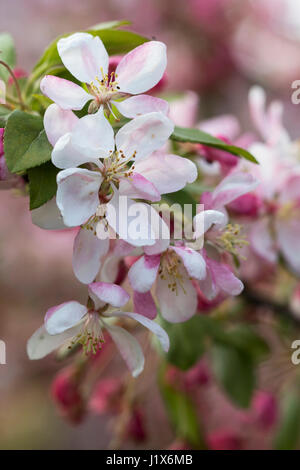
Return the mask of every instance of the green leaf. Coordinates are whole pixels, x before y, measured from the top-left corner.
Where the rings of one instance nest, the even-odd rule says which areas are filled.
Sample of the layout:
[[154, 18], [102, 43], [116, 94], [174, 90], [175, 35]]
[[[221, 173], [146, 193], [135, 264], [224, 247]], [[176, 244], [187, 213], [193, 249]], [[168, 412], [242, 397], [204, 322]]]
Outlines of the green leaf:
[[161, 379], [160, 384], [161, 393], [165, 403], [168, 415], [176, 434], [176, 436], [181, 438], [186, 442], [193, 446], [196, 449], [202, 449], [205, 447], [203, 438], [199, 426], [195, 407], [191, 400], [184, 394], [180, 391], [175, 389]]
[[[7, 33], [1, 33], [0, 36], [0, 60], [5, 62], [12, 68], [14, 68], [16, 63], [16, 55], [14, 43], [13, 39], [11, 35]], [[0, 78], [6, 81], [8, 78], [9, 74], [7, 70], [6, 70], [4, 66], [0, 65]]]
[[161, 326], [167, 331], [170, 339], [170, 348], [166, 356], [168, 362], [183, 370], [187, 370], [193, 366], [199, 359], [204, 352], [204, 330], [202, 321], [200, 316], [196, 315], [186, 322], [177, 324], [168, 322], [163, 319], [160, 319]]
[[52, 148], [43, 129], [43, 121], [41, 117], [29, 114], [19, 110], [15, 110], [9, 117], [7, 122], [4, 139], [4, 149], [6, 161], [9, 170], [13, 173], [24, 171], [42, 164], [50, 160]]
[[246, 408], [249, 407], [255, 387], [255, 376], [254, 365], [251, 357], [243, 352], [231, 346], [221, 343], [215, 343], [212, 349], [212, 365], [216, 378], [228, 396], [234, 403], [236, 405], [242, 408]]
[[251, 162], [258, 163], [254, 156], [246, 150], [242, 148], [232, 145], [228, 145], [221, 140], [206, 133], [198, 129], [186, 128], [178, 127], [176, 126], [174, 131], [172, 135], [171, 134], [171, 139], [176, 141], [183, 142], [197, 143], [220, 149], [235, 155], [239, 157], [243, 157]]
[[266, 358], [270, 351], [270, 349], [268, 345], [263, 338], [256, 333], [250, 326], [246, 325], [238, 325], [233, 329], [227, 332], [225, 340], [228, 344], [233, 346], [241, 351], [243, 351], [251, 357], [253, 361], [258, 362]]
[[99, 23], [88, 28], [88, 31], [93, 30], [112, 29], [118, 28], [118, 27], [122, 26], [126, 26], [131, 24], [131, 22], [127, 20], [113, 20], [115, 21], [110, 21]]
[[275, 436], [274, 441], [274, 446], [275, 450], [291, 450], [296, 449], [297, 445], [299, 441], [300, 433], [300, 399], [299, 395], [294, 390], [285, 395], [281, 405], [281, 418], [278, 425], [278, 430]]
[[30, 205], [30, 210], [36, 209], [44, 204], [49, 200], [56, 194], [57, 186], [56, 180], [56, 176], [59, 170], [50, 162], [48, 162], [39, 166], [28, 170], [29, 183]]

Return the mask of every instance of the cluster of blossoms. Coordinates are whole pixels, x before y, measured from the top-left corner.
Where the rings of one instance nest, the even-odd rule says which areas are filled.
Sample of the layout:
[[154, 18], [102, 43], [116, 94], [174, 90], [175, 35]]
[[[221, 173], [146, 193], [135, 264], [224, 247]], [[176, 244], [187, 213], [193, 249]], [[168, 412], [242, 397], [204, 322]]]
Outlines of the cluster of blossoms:
[[[118, 61], [111, 72], [109, 58], [100, 38], [86, 33], [77, 33], [58, 41], [57, 49], [64, 66], [83, 86], [55, 76], [45, 76], [41, 82], [41, 91], [54, 102], [47, 108], [44, 118], [44, 126], [49, 141], [53, 147], [52, 162], [60, 170], [57, 176], [57, 193], [55, 198], [32, 212], [33, 222], [46, 229], [77, 228], [73, 252], [73, 266], [76, 277], [89, 287], [87, 307], [73, 301], [51, 308], [46, 314], [44, 326], [33, 335], [28, 344], [28, 353], [31, 358], [41, 358], [67, 341], [70, 348], [79, 343], [87, 353], [97, 353], [104, 340], [102, 329], [106, 329], [113, 339], [133, 374], [137, 375], [143, 370], [143, 355], [135, 339], [115, 323], [126, 316], [141, 323], [157, 335], [164, 349], [168, 350], [168, 338], [163, 329], [154, 321], [158, 309], [166, 320], [174, 323], [186, 321], [197, 312], [200, 297], [209, 302], [241, 293], [244, 284], [235, 276], [231, 256], [239, 256], [238, 250], [245, 244], [238, 227], [229, 223], [226, 207], [245, 194], [255, 189], [259, 182], [247, 171], [229, 173], [199, 207], [198, 212], [189, 222], [194, 228], [192, 237], [175, 237], [174, 223], [153, 204], [160, 201], [163, 195], [178, 191], [198, 178], [197, 166], [189, 159], [170, 153], [168, 140], [174, 130], [167, 101], [143, 93], [156, 86], [163, 76], [166, 66], [166, 46], [161, 42], [151, 41], [138, 47]], [[119, 285], [127, 276], [133, 292], [133, 314], [119, 310], [129, 301], [129, 296]], [[121, 114], [129, 120], [115, 132]], [[87, 112], [79, 118], [75, 112], [84, 108]], [[111, 308], [118, 309], [108, 314]]]

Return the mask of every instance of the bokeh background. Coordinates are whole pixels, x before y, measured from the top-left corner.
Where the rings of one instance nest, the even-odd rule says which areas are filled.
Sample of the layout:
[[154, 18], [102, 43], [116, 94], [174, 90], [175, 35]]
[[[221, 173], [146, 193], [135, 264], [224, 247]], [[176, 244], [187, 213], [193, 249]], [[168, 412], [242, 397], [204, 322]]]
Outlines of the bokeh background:
[[[293, 138], [298, 138], [300, 108], [291, 104], [291, 83], [300, 77], [300, 4], [297, 0], [121, 0], [1, 0], [0, 30], [12, 33], [16, 43], [19, 67], [29, 72], [49, 42], [60, 34], [84, 29], [96, 23], [117, 19], [131, 20], [131, 30], [167, 43], [168, 49], [167, 85], [165, 91], [176, 92], [193, 89], [200, 97], [199, 119], [207, 118], [224, 112], [237, 114], [246, 130], [249, 126], [247, 100], [248, 88], [255, 83], [262, 85], [271, 97], [281, 98], [285, 106], [285, 122]], [[27, 199], [12, 191], [2, 191], [0, 209], [0, 337], [7, 343], [7, 365], [0, 367], [0, 449], [24, 448], [39, 449], [53, 448], [76, 449], [106, 449], [112, 437], [109, 417], [90, 415], [81, 426], [71, 426], [59, 416], [49, 396], [49, 387], [54, 374], [61, 367], [52, 358], [31, 364], [25, 353], [27, 339], [40, 324], [44, 313], [49, 307], [68, 299], [84, 299], [84, 291], [72, 274], [71, 259], [73, 232], [55, 233], [45, 232], [31, 224]], [[172, 433], [157, 391], [152, 383], [147, 385], [143, 403], [148, 427], [148, 440], [140, 445], [127, 442], [123, 447], [167, 448], [172, 441]], [[210, 417], [208, 425], [213, 428], [235, 414], [228, 404], [223, 404]], [[203, 410], [215, 408], [216, 400], [222, 400], [208, 389], [200, 399]], [[261, 445], [261, 436], [253, 431], [252, 445]], [[117, 360], [114, 366], [118, 371], [119, 364]]]

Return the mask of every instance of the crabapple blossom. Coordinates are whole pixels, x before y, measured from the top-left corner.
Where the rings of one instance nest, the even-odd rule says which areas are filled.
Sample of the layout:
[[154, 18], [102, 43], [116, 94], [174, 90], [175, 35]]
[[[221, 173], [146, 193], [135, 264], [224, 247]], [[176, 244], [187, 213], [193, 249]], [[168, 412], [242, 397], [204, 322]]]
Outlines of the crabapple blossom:
[[144, 365], [144, 356], [140, 346], [136, 339], [123, 328], [114, 324], [115, 319], [128, 318], [136, 321], [147, 328], [156, 335], [165, 351], [169, 349], [169, 339], [167, 333], [156, 323], [138, 314], [129, 312], [123, 312], [119, 309], [125, 306], [129, 299], [127, 292], [118, 285], [99, 282], [88, 285], [89, 298], [88, 307], [74, 301], [70, 301], [51, 308], [46, 313], [43, 326], [38, 329], [29, 340], [27, 346], [28, 355], [30, 359], [40, 359], [64, 344], [74, 345], [81, 344], [86, 354], [94, 354], [100, 350], [104, 341], [103, 330], [107, 330], [134, 377], [142, 372]]
[[163, 75], [167, 64], [166, 47], [161, 41], [149, 41], [136, 48], [123, 57], [117, 66], [115, 72], [108, 73], [109, 57], [105, 48], [100, 38], [87, 33], [76, 33], [58, 41], [57, 48], [60, 57], [65, 67], [77, 80], [84, 83], [84, 88], [70, 81], [51, 75], [45, 76], [41, 82], [41, 89], [44, 94], [65, 110], [81, 110], [86, 103], [91, 102], [89, 106], [89, 112], [93, 113], [101, 107], [105, 109], [107, 116], [114, 114], [112, 107], [115, 106], [121, 114], [130, 118], [154, 111], [159, 111], [168, 114], [168, 104], [161, 99], [141, 94], [153, 88], [159, 82]]

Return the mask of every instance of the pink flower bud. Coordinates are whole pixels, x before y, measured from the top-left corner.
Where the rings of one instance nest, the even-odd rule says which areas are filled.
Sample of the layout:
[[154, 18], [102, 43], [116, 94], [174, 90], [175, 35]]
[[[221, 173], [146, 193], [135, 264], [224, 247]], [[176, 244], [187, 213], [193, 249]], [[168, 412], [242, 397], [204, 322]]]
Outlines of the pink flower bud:
[[[212, 162], [215, 161], [219, 162], [221, 166], [222, 172], [225, 175], [234, 167], [238, 164], [239, 158], [236, 156], [222, 150], [200, 144], [197, 146], [198, 152], [201, 156], [205, 157], [208, 162]], [[231, 143], [226, 137], [218, 135], [219, 136], [215, 136], [226, 143], [230, 145]]]
[[262, 206], [262, 201], [257, 195], [252, 193], [247, 194], [243, 195], [231, 202], [228, 206], [229, 209], [237, 215], [250, 217], [254, 218], [258, 216], [259, 211]]
[[85, 410], [84, 402], [79, 390], [79, 384], [74, 372], [73, 368], [69, 367], [62, 370], [57, 374], [51, 386], [51, 395], [53, 400], [56, 404], [61, 414], [74, 424], [80, 423], [83, 418]]
[[290, 302], [290, 307], [294, 315], [298, 318], [300, 318], [300, 285], [299, 283], [295, 289], [294, 289]]
[[106, 413], [118, 414], [121, 410], [124, 387], [122, 381], [119, 379], [114, 379], [104, 379], [97, 383], [89, 403], [89, 408], [95, 413], [100, 415]]
[[193, 367], [186, 372], [184, 376], [184, 381], [185, 385], [189, 388], [197, 387], [200, 385], [207, 385], [210, 381], [210, 373], [207, 364], [202, 360], [201, 360]]
[[[13, 72], [16, 78], [18, 79], [27, 77], [28, 76], [27, 72], [23, 69], [21, 68], [16, 67], [18, 68], [13, 69]], [[10, 76], [8, 80], [8, 85], [13, 85], [14, 81], [12, 77]]]
[[145, 426], [144, 414], [140, 408], [135, 408], [130, 419], [127, 430], [128, 435], [136, 442], [142, 442], [146, 440], [147, 436]]
[[234, 432], [229, 430], [220, 430], [214, 432], [207, 436], [207, 441], [209, 449], [214, 450], [242, 450], [242, 441], [241, 437]]
[[254, 420], [255, 423], [264, 430], [268, 430], [276, 424], [278, 416], [278, 408], [276, 400], [274, 396], [269, 393], [262, 391], [257, 391], [253, 399], [252, 406], [251, 408]]

